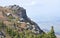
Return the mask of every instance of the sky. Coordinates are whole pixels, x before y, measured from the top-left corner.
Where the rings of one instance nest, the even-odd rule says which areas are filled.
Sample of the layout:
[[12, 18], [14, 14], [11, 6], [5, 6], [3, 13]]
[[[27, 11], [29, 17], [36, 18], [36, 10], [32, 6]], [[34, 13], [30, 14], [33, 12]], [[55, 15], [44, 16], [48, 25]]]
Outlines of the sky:
[[[59, 29], [60, 29], [60, 0], [0, 0], [0, 6], [9, 6], [9, 5], [14, 5], [15, 4], [25, 8], [26, 9], [26, 11], [29, 18], [31, 18], [31, 20], [35, 21], [42, 29], [45, 29], [45, 28], [47, 29], [50, 28], [53, 25], [55, 27], [55, 29], [58, 29], [57, 31], [59, 31], [60, 32]], [[47, 28], [47, 27], [49, 27]], [[48, 25], [49, 25], [49, 26]]]

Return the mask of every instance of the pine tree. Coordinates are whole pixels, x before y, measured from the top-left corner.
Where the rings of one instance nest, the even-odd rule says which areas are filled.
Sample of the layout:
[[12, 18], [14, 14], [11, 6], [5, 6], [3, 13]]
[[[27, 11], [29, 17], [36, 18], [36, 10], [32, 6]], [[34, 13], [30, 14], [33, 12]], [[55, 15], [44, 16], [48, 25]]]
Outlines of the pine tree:
[[4, 28], [5, 27], [3, 21], [2, 22], [2, 28]]
[[15, 30], [16, 28], [16, 24], [14, 22], [13, 26], [14, 24]]
[[56, 38], [56, 37], [53, 26], [52, 25], [50, 32], [48, 34], [50, 38]]
[[2, 20], [0, 23], [0, 28], [3, 28], [4, 30], [5, 25]]

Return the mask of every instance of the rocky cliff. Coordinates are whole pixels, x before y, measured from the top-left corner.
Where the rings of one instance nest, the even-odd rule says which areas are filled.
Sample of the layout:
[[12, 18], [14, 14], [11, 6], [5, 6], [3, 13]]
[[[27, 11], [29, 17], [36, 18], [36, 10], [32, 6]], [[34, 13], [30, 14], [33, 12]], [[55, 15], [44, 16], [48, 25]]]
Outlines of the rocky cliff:
[[41, 33], [39, 34], [43, 33], [43, 32], [37, 24], [31, 20], [30, 19], [26, 14], [26, 9], [23, 9], [25, 8], [18, 6], [20, 5], [12, 5], [8, 6], [2, 7], [0, 5], [0, 21], [3, 21], [4, 24], [10, 28], [14, 29], [18, 29], [19, 33], [20, 32], [24, 30], [30, 30], [34, 33], [37, 34]]

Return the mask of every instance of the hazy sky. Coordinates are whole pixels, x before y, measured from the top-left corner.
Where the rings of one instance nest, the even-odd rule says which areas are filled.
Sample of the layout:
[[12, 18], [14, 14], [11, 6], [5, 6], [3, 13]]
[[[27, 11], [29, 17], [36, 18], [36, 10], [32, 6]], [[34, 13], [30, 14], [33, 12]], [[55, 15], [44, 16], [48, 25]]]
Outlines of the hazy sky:
[[[28, 16], [39, 24], [44, 23], [48, 23], [49, 26], [49, 24], [52, 25], [49, 23], [52, 23], [59, 26], [58, 27], [57, 29], [57, 26], [55, 26], [57, 30], [58, 28], [59, 30], [60, 26], [60, 0], [0, 0], [0, 6], [7, 6], [5, 5], [9, 6], [7, 5], [12, 5], [16, 4], [25, 8]], [[39, 26], [44, 28], [42, 25], [46, 25], [45, 24], [43, 24], [41, 25]], [[46, 28], [48, 29], [46, 26], [45, 27]]]
[[[6, 6], [16, 4], [21, 6], [25, 8], [27, 11], [28, 16], [34, 20], [40, 21], [43, 22], [47, 22], [51, 21], [49, 22], [54, 21], [60, 21], [60, 0], [0, 0], [0, 6], [4, 6], [8, 5]], [[38, 19], [40, 20], [37, 20]]]

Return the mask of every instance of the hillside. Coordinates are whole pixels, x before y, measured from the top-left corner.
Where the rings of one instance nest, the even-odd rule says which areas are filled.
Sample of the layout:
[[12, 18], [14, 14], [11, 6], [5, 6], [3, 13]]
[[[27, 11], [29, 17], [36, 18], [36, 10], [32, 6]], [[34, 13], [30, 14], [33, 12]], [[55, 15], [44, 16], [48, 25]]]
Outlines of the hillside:
[[[55, 32], [54, 31], [54, 27], [52, 26], [50, 31], [48, 32], [47, 33], [40, 29], [40, 28], [33, 20], [29, 20], [31, 19], [27, 16], [26, 12], [26, 8], [25, 10], [24, 8], [19, 6], [20, 5], [8, 5], [10, 6], [6, 6], [4, 7], [0, 6], [0, 38], [56, 38]], [[57, 38], [58, 38], [58, 37], [57, 36]]]
[[36, 23], [31, 20], [30, 19], [26, 14], [26, 9], [24, 9], [24, 8], [17, 5], [9, 5], [11, 6], [6, 6], [4, 7], [0, 6], [0, 27], [3, 27], [1, 28], [0, 29], [0, 34], [1, 36], [0, 37], [4, 37], [9, 38], [7, 37], [11, 38], [7, 32], [7, 29], [12, 29], [14, 32], [17, 31], [17, 33], [20, 33], [25, 31], [26, 30], [30, 31], [35, 34], [40, 34], [44, 33]]

